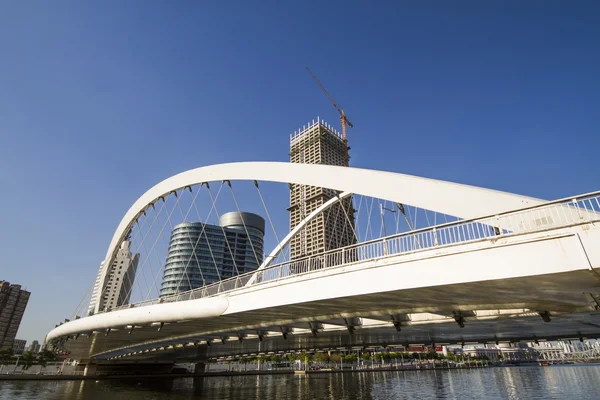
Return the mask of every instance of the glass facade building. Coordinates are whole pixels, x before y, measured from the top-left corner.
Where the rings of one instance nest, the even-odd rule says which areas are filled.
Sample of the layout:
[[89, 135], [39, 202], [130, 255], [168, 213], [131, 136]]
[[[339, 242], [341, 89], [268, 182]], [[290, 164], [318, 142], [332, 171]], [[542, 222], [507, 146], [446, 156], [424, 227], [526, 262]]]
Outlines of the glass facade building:
[[263, 262], [263, 241], [265, 225], [264, 219], [256, 214], [241, 212], [232, 212], [220, 216], [219, 225], [206, 224], [199, 222], [183, 223], [175, 226], [172, 230], [160, 292], [160, 297], [168, 296], [183, 292], [254, 270]]

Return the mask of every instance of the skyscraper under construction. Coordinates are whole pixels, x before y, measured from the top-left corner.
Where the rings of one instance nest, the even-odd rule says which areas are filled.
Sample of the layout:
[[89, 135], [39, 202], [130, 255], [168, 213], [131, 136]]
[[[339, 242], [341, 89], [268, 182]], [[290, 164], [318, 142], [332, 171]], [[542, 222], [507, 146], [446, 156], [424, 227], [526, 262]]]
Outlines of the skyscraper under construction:
[[[324, 252], [329, 250], [354, 244], [356, 240], [354, 229], [354, 211], [350, 196], [317, 216], [301, 231], [293, 238], [290, 244], [290, 255], [292, 260]], [[318, 119], [290, 137], [290, 162], [295, 163], [322, 164], [340, 166], [347, 166], [345, 143], [341, 135], [325, 122]], [[334, 190], [325, 188], [293, 184], [290, 189], [290, 230], [299, 224], [303, 219], [338, 193]]]

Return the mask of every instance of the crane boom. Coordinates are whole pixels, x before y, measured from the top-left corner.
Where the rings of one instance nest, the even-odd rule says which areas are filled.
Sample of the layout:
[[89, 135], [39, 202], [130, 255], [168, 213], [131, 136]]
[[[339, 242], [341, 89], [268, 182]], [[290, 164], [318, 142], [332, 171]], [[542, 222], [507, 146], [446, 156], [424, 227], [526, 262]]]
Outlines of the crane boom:
[[334, 107], [341, 113], [341, 109], [340, 108], [332, 97], [318, 79], [310, 69], [308, 66], [306, 68], [308, 72], [331, 102]]
[[344, 109], [339, 106], [314, 74], [307, 65], [306, 69], [310, 75], [318, 85], [340, 115], [345, 152], [345, 157], [346, 165], [349, 165], [349, 160], [347, 140], [346, 126], [353, 127], [353, 125], [347, 118], [345, 114]]

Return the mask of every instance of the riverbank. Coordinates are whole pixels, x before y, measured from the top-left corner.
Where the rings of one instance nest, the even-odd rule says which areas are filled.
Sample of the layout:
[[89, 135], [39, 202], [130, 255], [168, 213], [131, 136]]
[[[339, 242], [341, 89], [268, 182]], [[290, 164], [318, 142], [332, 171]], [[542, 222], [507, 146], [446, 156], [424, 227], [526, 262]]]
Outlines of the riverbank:
[[550, 367], [476, 368], [441, 371], [430, 370], [419, 372], [385, 371], [363, 373], [363, 370], [355, 370], [348, 373], [325, 373], [311, 374], [307, 377], [296, 377], [288, 372], [275, 374], [268, 370], [257, 376], [236, 374], [230, 374], [226, 377], [163, 379], [150, 378], [106, 379], [47, 381], [0, 381], [0, 399], [42, 400], [79, 400], [83, 399], [106, 400], [146, 400], [150, 399], [173, 400], [195, 399], [200, 400], [224, 399], [239, 400], [253, 399], [270, 400], [325, 400], [343, 398], [358, 400], [397, 398], [399, 393], [406, 398], [458, 398], [504, 400], [509, 395], [516, 398], [549, 398], [571, 400], [598, 398], [597, 383], [600, 379], [600, 366], [581, 364]]
[[364, 372], [416, 371], [471, 369], [493, 368], [495, 366], [472, 366], [446, 367], [438, 366], [434, 368], [430, 366], [426, 367], [412, 366], [399, 366], [353, 369], [325, 369], [303, 370], [274, 370], [228, 371], [207, 372], [200, 374], [189, 373], [167, 374], [121, 375], [106, 375], [94, 376], [72, 375], [60, 375], [56, 374], [48, 375], [20, 374], [14, 374], [0, 375], [0, 381], [54, 380], [107, 380], [130, 379], [153, 379], [157, 378], [168, 379], [182, 378], [215, 377], [249, 376], [258, 375], [313, 375]]

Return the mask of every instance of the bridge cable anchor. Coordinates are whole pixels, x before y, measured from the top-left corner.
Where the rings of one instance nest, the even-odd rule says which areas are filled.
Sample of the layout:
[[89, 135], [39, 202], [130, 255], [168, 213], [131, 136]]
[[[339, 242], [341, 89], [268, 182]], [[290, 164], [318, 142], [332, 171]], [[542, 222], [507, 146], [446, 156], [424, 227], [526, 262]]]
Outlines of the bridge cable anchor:
[[539, 315], [540, 315], [544, 322], [551, 322], [551, 315], [549, 311], [539, 311]]
[[281, 326], [280, 328], [282, 335], [283, 339], [287, 339], [288, 337], [288, 335], [291, 330], [289, 327]]
[[454, 311], [453, 313], [453, 317], [456, 322], [459, 326], [460, 328], [464, 328], [465, 326], [465, 319], [463, 315], [462, 315], [458, 312]]
[[316, 337], [319, 331], [317, 330], [320, 328], [322, 328], [322, 324], [318, 323], [310, 322], [308, 324], [312, 334]]

